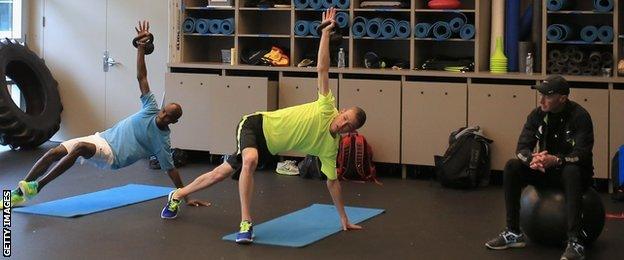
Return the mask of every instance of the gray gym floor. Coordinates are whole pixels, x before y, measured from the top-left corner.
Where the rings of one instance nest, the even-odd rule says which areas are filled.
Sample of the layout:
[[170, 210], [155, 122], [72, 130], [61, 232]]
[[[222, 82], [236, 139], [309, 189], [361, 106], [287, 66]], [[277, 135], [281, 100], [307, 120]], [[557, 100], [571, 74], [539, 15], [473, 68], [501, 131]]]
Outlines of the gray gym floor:
[[[347, 183], [342, 186], [346, 205], [387, 209], [385, 213], [362, 223], [365, 230], [339, 233], [302, 248], [293, 248], [259, 245], [241, 246], [220, 239], [224, 235], [236, 231], [239, 220], [239, 205], [237, 183], [229, 179], [197, 194], [192, 197], [212, 202], [212, 206], [205, 208], [183, 207], [177, 219], [164, 221], [158, 216], [166, 198], [155, 200], [76, 218], [61, 218], [12, 213], [12, 258], [19, 259], [558, 259], [563, 249], [530, 244], [527, 248], [502, 251], [486, 250], [483, 244], [488, 239], [498, 234], [504, 226], [504, 207], [501, 186], [492, 186], [474, 191], [464, 191], [445, 189], [427, 180], [384, 177], [382, 185]], [[260, 223], [316, 203], [332, 203], [324, 182], [277, 175], [269, 171], [259, 171], [256, 176], [256, 193], [253, 203], [254, 222]], [[166, 173], [149, 169], [145, 160], [118, 171], [103, 171], [87, 165], [77, 165], [46, 187], [29, 205], [132, 183], [171, 186]], [[16, 152], [0, 150], [0, 186], [13, 188], [40, 156], [55, 144], [49, 142], [38, 150]], [[624, 254], [624, 221], [607, 220], [604, 232], [588, 253], [589, 259], [621, 259]], [[180, 169], [185, 183], [215, 166], [207, 164], [190, 164]], [[602, 195], [608, 212], [624, 212], [624, 203], [612, 203], [606, 194]]]

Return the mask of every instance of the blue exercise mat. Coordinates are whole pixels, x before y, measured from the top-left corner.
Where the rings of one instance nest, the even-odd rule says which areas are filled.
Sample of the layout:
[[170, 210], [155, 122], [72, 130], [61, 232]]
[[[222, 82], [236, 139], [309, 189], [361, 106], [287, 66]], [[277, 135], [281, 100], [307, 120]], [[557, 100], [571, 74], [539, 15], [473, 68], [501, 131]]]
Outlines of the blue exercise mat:
[[[295, 247], [303, 247], [338, 232], [343, 230], [336, 209], [333, 205], [319, 204], [314, 204], [308, 207], [288, 214], [258, 225], [254, 225], [254, 243], [261, 244]], [[380, 209], [353, 207], [345, 207], [347, 215], [351, 223], [356, 224], [380, 214], [384, 212], [384, 209]], [[223, 237], [222, 240], [235, 241], [236, 237], [236, 232]]]
[[14, 212], [46, 215], [60, 217], [77, 217], [129, 205], [166, 196], [174, 188], [166, 187], [145, 185], [133, 184], [129, 184], [124, 186], [112, 188], [91, 193], [84, 194], [71, 197], [13, 209]]

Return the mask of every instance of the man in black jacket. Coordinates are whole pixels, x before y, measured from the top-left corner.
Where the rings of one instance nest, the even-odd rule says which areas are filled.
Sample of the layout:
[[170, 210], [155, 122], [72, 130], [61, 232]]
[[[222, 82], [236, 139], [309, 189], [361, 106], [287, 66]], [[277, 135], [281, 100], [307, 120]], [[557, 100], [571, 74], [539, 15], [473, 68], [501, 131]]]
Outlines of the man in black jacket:
[[550, 76], [539, 85], [532, 87], [540, 92], [540, 106], [532, 111], [528, 117], [518, 141], [516, 159], [509, 160], [504, 169], [504, 182], [507, 222], [507, 229], [498, 236], [485, 244], [487, 248], [499, 250], [514, 247], [525, 247], [525, 237], [519, 229], [519, 216], [521, 191], [526, 185], [551, 186], [563, 188], [565, 195], [568, 230], [568, 242], [567, 247], [561, 259], [584, 259], [584, 248], [581, 242], [581, 216], [582, 194], [591, 184], [593, 173], [592, 149], [594, 141], [592, 120], [588, 112], [578, 104], [568, 99], [569, 91], [569, 85], [563, 77], [556, 75]]

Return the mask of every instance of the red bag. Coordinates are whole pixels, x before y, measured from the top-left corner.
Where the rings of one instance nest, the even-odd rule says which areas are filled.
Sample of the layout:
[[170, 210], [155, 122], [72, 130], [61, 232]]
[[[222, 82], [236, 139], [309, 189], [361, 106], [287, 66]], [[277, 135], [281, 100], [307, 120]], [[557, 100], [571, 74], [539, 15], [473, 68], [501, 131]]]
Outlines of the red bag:
[[338, 177], [342, 180], [367, 181], [374, 182], [378, 184], [382, 184], [377, 179], [375, 166], [372, 161], [373, 154], [371, 146], [367, 142], [364, 136], [355, 132], [342, 136], [337, 157], [337, 171]]

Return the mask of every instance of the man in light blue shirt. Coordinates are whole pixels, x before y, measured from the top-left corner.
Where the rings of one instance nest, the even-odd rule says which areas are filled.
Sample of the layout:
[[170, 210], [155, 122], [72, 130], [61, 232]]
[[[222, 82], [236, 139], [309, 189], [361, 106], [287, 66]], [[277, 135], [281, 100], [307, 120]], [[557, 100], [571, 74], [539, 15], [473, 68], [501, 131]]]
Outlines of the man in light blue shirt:
[[[137, 76], [141, 93], [142, 109], [135, 114], [121, 121], [106, 131], [89, 136], [69, 140], [50, 150], [34, 165], [24, 180], [18, 183], [19, 188], [12, 191], [11, 206], [17, 206], [36, 195], [43, 187], [69, 169], [80, 156], [99, 167], [106, 169], [118, 169], [130, 165], [139, 160], [154, 155], [158, 158], [161, 168], [166, 171], [177, 188], [184, 187], [177, 170], [174, 166], [170, 144], [170, 135], [169, 124], [175, 124], [182, 115], [181, 105], [174, 103], [167, 104], [163, 109], [159, 109], [153, 93], [151, 93], [147, 79], [147, 71], [145, 63], [145, 44], [149, 35], [149, 22], [143, 21], [136, 30], [140, 39], [137, 54]], [[203, 201], [187, 200], [188, 204], [193, 206], [206, 205]], [[55, 161], [59, 161], [50, 171], [37, 181]]]

